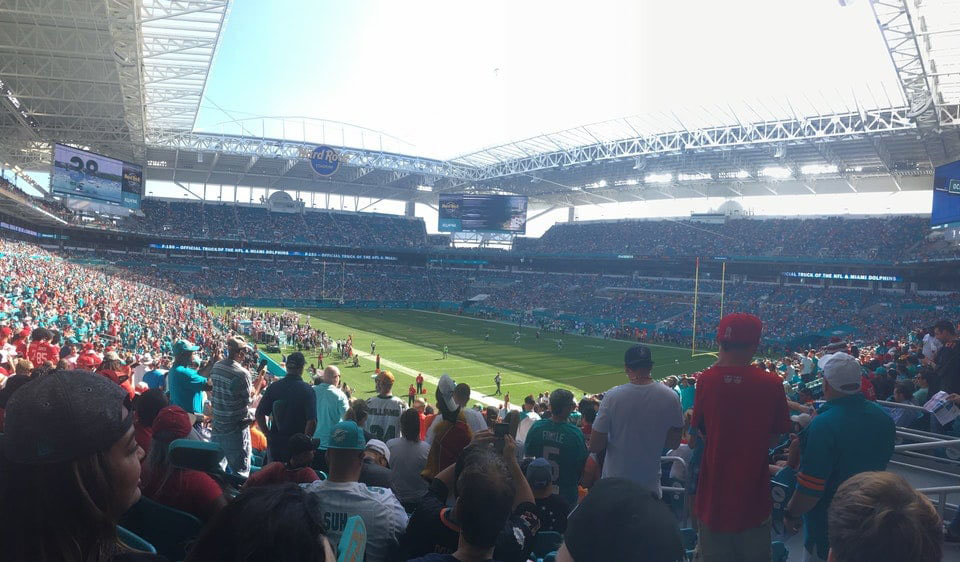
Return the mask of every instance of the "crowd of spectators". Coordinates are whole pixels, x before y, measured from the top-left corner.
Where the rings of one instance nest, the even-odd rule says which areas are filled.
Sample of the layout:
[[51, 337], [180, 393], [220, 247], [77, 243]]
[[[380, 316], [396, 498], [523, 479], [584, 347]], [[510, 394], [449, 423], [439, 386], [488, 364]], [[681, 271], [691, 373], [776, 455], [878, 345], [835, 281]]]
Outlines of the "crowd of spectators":
[[120, 228], [145, 234], [174, 236], [186, 238], [239, 240], [291, 244], [303, 244], [348, 247], [384, 247], [397, 248], [422, 247], [426, 245], [426, 232], [423, 220], [368, 213], [341, 213], [318, 210], [304, 210], [296, 212], [273, 212], [264, 205], [249, 206], [217, 203], [179, 202], [145, 198], [141, 206], [142, 216], [132, 216], [120, 223]]
[[[558, 560], [678, 561], [691, 554], [680, 528], [697, 537], [694, 556], [705, 562], [772, 559], [771, 527], [804, 534], [805, 559], [845, 562], [880, 559], [896, 562], [940, 560], [945, 540], [959, 540], [960, 516], [945, 529], [934, 506], [899, 476], [885, 472], [894, 448], [895, 404], [877, 398], [918, 404], [920, 380], [929, 394], [944, 389], [949, 401], [960, 403], [960, 355], [954, 322], [946, 321], [870, 347], [839, 340], [824, 348], [788, 354], [777, 361], [756, 359], [765, 325], [755, 315], [727, 314], [717, 327], [718, 362], [704, 372], [658, 381], [650, 348], [637, 344], [624, 353], [625, 384], [579, 400], [565, 388], [523, 398], [521, 409], [488, 409], [486, 417], [468, 406], [471, 388], [443, 374], [433, 395], [408, 403], [393, 394], [396, 378], [386, 370], [376, 374], [377, 396], [349, 401], [336, 366], [329, 365], [306, 383], [307, 357], [296, 350], [285, 357], [286, 375], [277, 379], [252, 360], [254, 348], [238, 331], [260, 340], [279, 330], [326, 349], [334, 343], [294, 314], [235, 308], [222, 317], [217, 349], [206, 350], [178, 332], [169, 353], [173, 363], [154, 389], [138, 383], [134, 395], [112, 369], [85, 369], [83, 361], [46, 364], [47, 333], [33, 331], [25, 353], [46, 366], [10, 376], [0, 393], [6, 430], [0, 453], [0, 513], [8, 523], [0, 528], [4, 551], [11, 560], [155, 561], [163, 558], [131, 549], [115, 526], [141, 497], [195, 515], [205, 527], [187, 546], [188, 561], [256, 562], [279, 559], [333, 561], [338, 549], [364, 548], [366, 561], [525, 562], [545, 543]], [[225, 456], [228, 478], [215, 466], [193, 466], [183, 450], [206, 450], [201, 442], [213, 442]], [[7, 241], [2, 262], [20, 260], [19, 271], [57, 261]], [[15, 289], [19, 310], [8, 309], [7, 325], [19, 328], [38, 317]], [[950, 436], [958, 430], [929, 416], [908, 423]], [[783, 505], [773, 508], [769, 486], [791, 476]], [[59, 301], [62, 316], [82, 317], [86, 299]], [[44, 305], [67, 291], [44, 291], [29, 298]], [[687, 489], [690, 501], [676, 501], [675, 487]], [[147, 521], [136, 532], [158, 533]]]
[[[929, 218], [907, 215], [878, 218], [844, 218], [840, 217], [791, 219], [732, 218], [720, 225], [687, 220], [629, 220], [554, 224], [540, 239], [518, 239], [517, 250], [544, 253], [570, 253], [629, 254], [639, 256], [752, 256], [835, 259], [855, 259], [891, 262], [921, 257], [923, 244], [929, 231]], [[957, 255], [955, 244], [951, 251]]]
[[[352, 356], [352, 341], [334, 341], [295, 314], [237, 307], [218, 319], [186, 294], [215, 294], [225, 286], [257, 296], [298, 294], [285, 287], [316, 288], [316, 268], [282, 272], [292, 285], [263, 285], [263, 271], [198, 261], [164, 269], [135, 261], [107, 268], [82, 265], [33, 244], [0, 238], [0, 453], [0, 514], [13, 523], [0, 529], [0, 539], [14, 560], [154, 560], [119, 543], [115, 523], [141, 497], [190, 514], [206, 524], [187, 560], [272, 560], [284, 548], [311, 552], [309, 560], [331, 560], [356, 517], [365, 525], [366, 560], [527, 561], [543, 532], [559, 532], [557, 560], [625, 559], [676, 560], [685, 555], [677, 517], [692, 507], [699, 560], [728, 560], [740, 554], [765, 559], [771, 548], [770, 479], [793, 471], [792, 497], [773, 523], [792, 533], [803, 527], [808, 560], [855, 560], [889, 537], [877, 530], [856, 550], [852, 520], [872, 517], [862, 502], [893, 506], [883, 523], [904, 529], [884, 551], [888, 560], [938, 560], [944, 535], [936, 510], [903, 480], [883, 474], [892, 453], [894, 425], [953, 435], [960, 429], [896, 404], [915, 406], [942, 390], [960, 404], [960, 355], [954, 322], [936, 320], [934, 315], [957, 314], [957, 296], [757, 283], [727, 285], [726, 317], [700, 316], [719, 348], [718, 363], [703, 373], [657, 383], [649, 347], [631, 346], [623, 360], [628, 383], [579, 401], [564, 388], [524, 399], [520, 410], [489, 408], [485, 415], [470, 408], [471, 388], [444, 374], [434, 396], [405, 400], [393, 394], [397, 379], [387, 370], [376, 373], [376, 397], [355, 401], [334, 365], [313, 364], [298, 350], [286, 356], [284, 377], [269, 373], [240, 332], [260, 343]], [[682, 329], [689, 320], [691, 280], [492, 272], [365, 265], [326, 271], [326, 280], [357, 300], [465, 300], [481, 290], [490, 293], [489, 306], [536, 312], [635, 315], [653, 312]], [[827, 348], [782, 354], [780, 361], [755, 360], [762, 340], [820, 328], [839, 319], [872, 343], [836, 340]], [[232, 478], [172, 461], [173, 449], [184, 440], [217, 444]], [[308, 516], [292, 528], [281, 518], [256, 535], [239, 531], [259, 511], [270, 508], [273, 517]], [[693, 499], [688, 506], [661, 492], [664, 485], [684, 487]], [[960, 540], [959, 516], [946, 529], [948, 540]], [[663, 451], [684, 462], [660, 471]], [[718, 283], [707, 280], [700, 289], [712, 294]], [[904, 334], [904, 326], [934, 326]], [[624, 534], [623, 510], [633, 515]], [[847, 542], [835, 545], [833, 528]]]
[[[339, 301], [454, 302], [467, 314], [512, 321], [522, 316], [526, 324], [539, 324], [543, 329], [612, 336], [632, 333], [631, 325], [644, 325], [650, 341], [689, 342], [694, 325], [694, 280], [589, 274], [566, 274], [430, 268], [380, 264], [341, 264], [299, 261], [258, 262], [253, 260], [183, 258], [157, 259], [148, 256], [131, 257], [115, 262], [157, 286], [212, 301], [222, 298], [247, 299], [271, 298]], [[895, 337], [905, 325], [928, 325], [944, 314], [960, 314], [960, 293], [909, 293], [902, 290], [746, 281], [726, 283], [723, 289], [723, 310], [730, 312], [748, 312], [770, 319], [767, 339], [785, 344], [838, 328], [854, 337]], [[700, 279], [696, 323], [704, 344], [711, 344], [710, 332], [719, 322], [721, 282]], [[487, 297], [474, 302], [466, 302], [480, 294]]]

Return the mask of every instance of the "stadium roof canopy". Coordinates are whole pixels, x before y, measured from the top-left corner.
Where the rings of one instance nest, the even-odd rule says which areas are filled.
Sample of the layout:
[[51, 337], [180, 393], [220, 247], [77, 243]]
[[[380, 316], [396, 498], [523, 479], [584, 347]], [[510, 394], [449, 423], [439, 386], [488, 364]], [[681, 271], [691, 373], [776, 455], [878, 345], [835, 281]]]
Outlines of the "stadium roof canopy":
[[0, 162], [35, 170], [49, 164], [51, 142], [63, 142], [146, 164], [147, 180], [339, 193], [355, 196], [434, 202], [438, 192], [493, 191], [525, 194], [544, 204], [558, 206], [679, 197], [899, 191], [929, 189], [933, 165], [960, 158], [960, 8], [955, 0], [874, 0], [870, 1], [903, 90], [899, 95], [864, 98], [840, 107], [802, 99], [612, 120], [491, 147], [445, 161], [413, 156], [400, 149], [352, 141], [332, 142], [345, 160], [335, 174], [325, 179], [313, 173], [307, 156], [318, 143], [314, 135], [266, 134], [266, 127], [250, 126], [229, 134], [196, 131], [194, 126], [203, 91], [229, 9], [230, 0], [13, 0], [0, 4]]

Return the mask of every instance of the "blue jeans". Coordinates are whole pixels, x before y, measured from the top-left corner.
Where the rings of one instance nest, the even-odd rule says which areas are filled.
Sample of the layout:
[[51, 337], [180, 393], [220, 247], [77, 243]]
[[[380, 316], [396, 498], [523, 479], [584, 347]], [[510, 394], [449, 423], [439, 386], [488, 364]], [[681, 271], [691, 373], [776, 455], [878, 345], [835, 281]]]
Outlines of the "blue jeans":
[[250, 433], [249, 427], [245, 427], [241, 430], [227, 433], [213, 433], [211, 437], [212, 442], [217, 443], [224, 452], [226, 463], [232, 472], [241, 476], [245, 477], [249, 476], [252, 451]]

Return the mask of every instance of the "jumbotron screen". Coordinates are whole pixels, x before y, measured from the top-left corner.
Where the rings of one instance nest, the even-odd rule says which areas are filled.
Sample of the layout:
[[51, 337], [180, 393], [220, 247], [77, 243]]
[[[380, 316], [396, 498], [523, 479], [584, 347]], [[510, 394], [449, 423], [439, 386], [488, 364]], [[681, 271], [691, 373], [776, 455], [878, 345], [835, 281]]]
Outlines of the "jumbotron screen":
[[931, 227], [960, 223], [960, 160], [934, 168], [934, 188], [931, 218]]
[[527, 216], [527, 197], [510, 195], [441, 194], [439, 202], [438, 231], [445, 232], [474, 231], [479, 232], [499, 232], [524, 234]]
[[105, 202], [123, 206], [133, 209], [139, 209], [143, 188], [143, 171], [141, 166], [64, 145], [55, 144], [51, 177], [51, 188], [53, 193], [67, 197]]

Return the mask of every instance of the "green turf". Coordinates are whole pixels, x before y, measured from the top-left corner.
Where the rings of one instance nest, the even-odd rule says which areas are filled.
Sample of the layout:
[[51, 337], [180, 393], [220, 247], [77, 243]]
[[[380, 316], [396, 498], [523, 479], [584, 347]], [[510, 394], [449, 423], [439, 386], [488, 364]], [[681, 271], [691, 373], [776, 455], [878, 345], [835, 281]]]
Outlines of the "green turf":
[[[509, 392], [513, 404], [519, 403], [528, 394], [535, 394], [561, 387], [571, 389], [578, 397], [581, 392], [597, 393], [626, 382], [622, 364], [623, 353], [632, 344], [628, 342], [545, 332], [538, 341], [533, 327], [523, 327], [518, 345], [513, 342], [517, 326], [465, 317], [412, 310], [364, 310], [296, 309], [305, 317], [309, 314], [312, 327], [324, 330], [335, 340], [353, 336], [355, 349], [369, 353], [371, 339], [376, 341], [376, 351], [385, 359], [435, 377], [447, 372], [458, 382], [469, 383], [473, 390], [489, 396], [495, 392], [494, 376], [499, 370], [503, 378], [503, 392]], [[703, 370], [715, 360], [709, 356], [691, 357], [690, 350], [652, 344], [655, 378]], [[360, 369], [340, 364], [343, 381], [355, 389], [357, 397], [374, 394], [371, 376], [375, 368], [372, 361], [361, 359]], [[397, 380], [393, 394], [403, 395], [415, 376], [391, 369]], [[443, 345], [448, 345], [449, 357], [443, 360], [441, 352]], [[554, 340], [563, 338], [564, 347], [559, 351]], [[316, 363], [316, 354], [308, 354], [308, 363]], [[435, 388], [427, 384], [431, 403]], [[487, 331], [491, 335], [485, 344], [484, 335]]]

